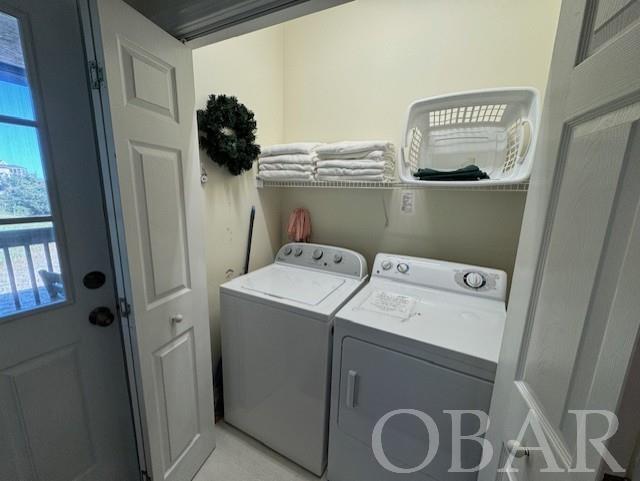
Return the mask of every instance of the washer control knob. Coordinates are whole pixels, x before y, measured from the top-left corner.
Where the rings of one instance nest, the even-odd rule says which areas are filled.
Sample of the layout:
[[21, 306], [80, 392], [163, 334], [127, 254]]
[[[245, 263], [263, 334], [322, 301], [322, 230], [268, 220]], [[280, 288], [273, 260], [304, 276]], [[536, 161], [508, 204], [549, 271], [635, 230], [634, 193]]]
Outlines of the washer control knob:
[[292, 248], [290, 246], [286, 246], [283, 251], [283, 253], [285, 256], [289, 256], [292, 252]]
[[318, 260], [322, 258], [323, 256], [323, 252], [322, 250], [318, 248], [313, 251], [312, 256], [314, 260]]
[[303, 249], [300, 247], [296, 247], [294, 251], [294, 255], [297, 257], [301, 256], [303, 252]]
[[467, 286], [474, 289], [478, 289], [482, 287], [486, 284], [486, 280], [483, 274], [476, 272], [471, 271], [467, 273], [464, 277], [464, 281]]
[[344, 257], [340, 254], [335, 254], [333, 258], [334, 262], [334, 263], [338, 264], [342, 262], [343, 258]]
[[407, 273], [409, 270], [409, 265], [405, 263], [399, 263], [397, 266], [397, 271], [403, 274]]
[[381, 264], [382, 269], [386, 271], [387, 271], [392, 268], [393, 264], [390, 260], [384, 260]]

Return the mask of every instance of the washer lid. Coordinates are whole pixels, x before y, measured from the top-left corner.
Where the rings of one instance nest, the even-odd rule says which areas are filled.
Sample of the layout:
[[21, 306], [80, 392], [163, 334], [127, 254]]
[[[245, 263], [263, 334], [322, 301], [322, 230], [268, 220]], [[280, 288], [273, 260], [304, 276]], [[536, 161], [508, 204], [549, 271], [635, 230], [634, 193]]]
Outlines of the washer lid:
[[347, 281], [343, 278], [307, 269], [277, 265], [273, 265], [268, 269], [257, 270], [244, 278], [241, 288], [250, 291], [256, 292], [276, 298], [289, 300], [311, 306], [315, 306], [319, 304]]

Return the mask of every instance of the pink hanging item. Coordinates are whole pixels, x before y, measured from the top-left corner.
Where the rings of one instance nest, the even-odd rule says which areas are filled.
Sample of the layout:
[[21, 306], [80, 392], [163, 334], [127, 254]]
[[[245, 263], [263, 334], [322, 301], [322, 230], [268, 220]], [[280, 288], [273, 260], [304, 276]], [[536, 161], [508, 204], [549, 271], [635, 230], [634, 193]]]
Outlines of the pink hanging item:
[[297, 208], [290, 214], [287, 231], [289, 240], [296, 242], [309, 242], [311, 237], [311, 220], [309, 211], [303, 208]]

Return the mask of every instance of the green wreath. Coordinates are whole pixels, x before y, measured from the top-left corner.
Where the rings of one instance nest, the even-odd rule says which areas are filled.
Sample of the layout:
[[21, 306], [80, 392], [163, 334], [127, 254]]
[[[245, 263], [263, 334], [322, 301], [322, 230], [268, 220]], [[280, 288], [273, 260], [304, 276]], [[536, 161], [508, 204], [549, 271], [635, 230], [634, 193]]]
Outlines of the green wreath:
[[249, 110], [233, 96], [211, 94], [209, 98], [205, 109], [197, 111], [197, 118], [199, 133], [199, 142], [200, 146], [214, 162], [222, 166], [226, 166], [232, 175], [239, 175], [246, 171], [251, 170], [254, 162], [260, 154], [260, 146], [255, 144], [255, 134], [257, 127], [253, 112]]

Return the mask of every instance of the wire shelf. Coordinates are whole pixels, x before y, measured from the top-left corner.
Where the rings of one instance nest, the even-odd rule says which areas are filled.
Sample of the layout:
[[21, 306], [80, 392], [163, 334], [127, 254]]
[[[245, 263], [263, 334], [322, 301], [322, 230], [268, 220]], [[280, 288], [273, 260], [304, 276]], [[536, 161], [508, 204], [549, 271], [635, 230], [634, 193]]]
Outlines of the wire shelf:
[[273, 180], [257, 179], [257, 188], [308, 188], [341, 189], [368, 189], [373, 190], [396, 189], [411, 189], [450, 190], [500, 191], [512, 191], [527, 192], [529, 183], [524, 183], [500, 185], [478, 182], [478, 185], [471, 186], [467, 185], [461, 186], [457, 186], [449, 182], [443, 182], [442, 185], [434, 185], [431, 183], [427, 185], [422, 185], [415, 183], [406, 183], [397, 181], [377, 182], [355, 181], [343, 180], [345, 181], [313, 181], [291, 180]]

